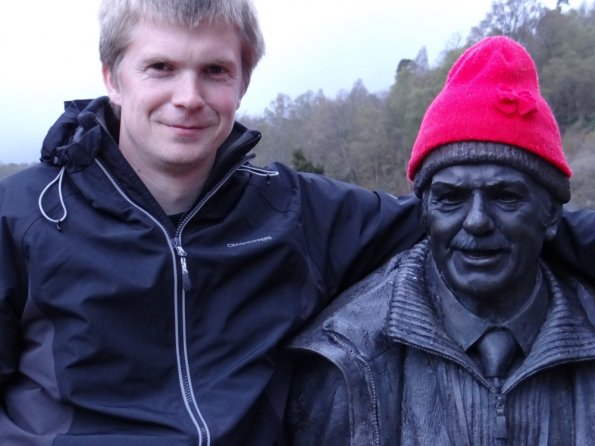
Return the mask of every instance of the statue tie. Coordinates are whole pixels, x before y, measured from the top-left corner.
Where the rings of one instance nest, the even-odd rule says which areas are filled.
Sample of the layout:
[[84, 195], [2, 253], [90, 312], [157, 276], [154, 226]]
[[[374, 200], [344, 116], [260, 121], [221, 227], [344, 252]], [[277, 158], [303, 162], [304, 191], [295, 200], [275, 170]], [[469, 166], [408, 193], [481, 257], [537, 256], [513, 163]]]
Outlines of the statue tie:
[[506, 377], [511, 365], [515, 358], [519, 348], [511, 333], [507, 329], [498, 328], [487, 331], [480, 339], [477, 346], [480, 355], [485, 377], [490, 378], [497, 378], [501, 379]]

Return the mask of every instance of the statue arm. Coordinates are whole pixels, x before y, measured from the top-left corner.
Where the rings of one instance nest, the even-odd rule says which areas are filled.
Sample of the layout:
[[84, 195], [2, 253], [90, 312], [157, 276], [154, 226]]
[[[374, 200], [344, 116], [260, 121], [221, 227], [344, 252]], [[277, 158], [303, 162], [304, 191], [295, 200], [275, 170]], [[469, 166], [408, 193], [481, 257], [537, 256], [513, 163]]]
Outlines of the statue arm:
[[592, 261], [595, 257], [595, 210], [585, 209], [574, 209], [566, 208], [563, 213], [558, 229], [557, 233], [553, 240], [547, 243], [544, 248], [544, 254], [545, 258], [554, 264], [561, 263], [566, 267], [585, 276], [591, 281], [595, 281], [595, 262]]
[[329, 361], [315, 354], [297, 354], [286, 419], [287, 444], [293, 446], [311, 446], [317, 444], [328, 446], [344, 446], [350, 444], [349, 404], [347, 387], [341, 371]]

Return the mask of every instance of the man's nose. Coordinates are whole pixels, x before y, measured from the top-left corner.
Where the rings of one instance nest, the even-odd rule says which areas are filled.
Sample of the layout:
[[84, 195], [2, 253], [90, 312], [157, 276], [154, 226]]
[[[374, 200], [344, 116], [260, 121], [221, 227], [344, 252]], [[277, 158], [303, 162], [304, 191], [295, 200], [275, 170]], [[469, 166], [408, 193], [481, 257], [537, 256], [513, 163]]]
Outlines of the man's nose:
[[205, 105], [203, 90], [204, 85], [199, 76], [192, 73], [187, 73], [178, 78], [174, 86], [174, 90], [172, 94], [172, 101], [174, 105], [188, 109], [197, 109]]

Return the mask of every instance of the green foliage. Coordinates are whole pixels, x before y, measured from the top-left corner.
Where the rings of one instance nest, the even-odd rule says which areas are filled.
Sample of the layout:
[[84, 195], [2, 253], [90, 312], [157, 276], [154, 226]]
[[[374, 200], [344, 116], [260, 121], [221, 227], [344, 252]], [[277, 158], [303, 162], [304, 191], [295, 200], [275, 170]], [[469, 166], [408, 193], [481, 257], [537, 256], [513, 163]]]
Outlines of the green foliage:
[[300, 172], [306, 172], [320, 174], [324, 174], [324, 167], [321, 165], [316, 165], [306, 158], [301, 149], [296, 149], [293, 153], [292, 165], [294, 169]]
[[484, 37], [492, 35], [504, 35], [512, 38], [518, 41], [524, 41], [534, 33], [536, 27], [546, 10], [538, 0], [494, 0], [490, 11], [482, 22], [471, 31], [471, 41], [477, 41]]
[[261, 130], [263, 137], [256, 150], [258, 164], [280, 161], [294, 166], [299, 170], [324, 172], [328, 176], [375, 189], [383, 189], [396, 194], [410, 192], [405, 174], [411, 148], [427, 106], [442, 87], [447, 74], [454, 62], [467, 46], [488, 35], [505, 34], [522, 43], [535, 59], [540, 75], [540, 86], [560, 125], [569, 162], [575, 173], [572, 183], [573, 193], [572, 203], [578, 206], [595, 206], [595, 8], [584, 6], [562, 12], [560, 6], [569, 2], [560, 0], [556, 9], [547, 9], [537, 0], [495, 0], [484, 20], [471, 30], [466, 45], [451, 43], [437, 66], [429, 67], [425, 48], [421, 48], [416, 58], [400, 60], [396, 65], [395, 82], [386, 92], [375, 94], [368, 92], [362, 81], [357, 81], [350, 91], [343, 91], [335, 98], [326, 98], [322, 92], [307, 92], [295, 99], [281, 93], [260, 117], [242, 116], [238, 119], [249, 127]]
[[30, 164], [24, 163], [17, 164], [13, 163], [7, 164], [0, 163], [0, 179], [6, 177], [15, 173], [29, 166], [30, 166]]
[[569, 162], [573, 172], [573, 176], [571, 182], [572, 199], [571, 203], [576, 206], [584, 207], [595, 208], [595, 131], [586, 129], [584, 126], [577, 124], [566, 131], [564, 135], [564, 145], [567, 153], [569, 153]]
[[488, 35], [505, 34], [522, 43], [534, 57], [539, 71], [542, 92], [552, 107], [562, 131], [569, 163], [574, 170], [572, 203], [578, 206], [595, 207], [595, 68], [595, 10], [584, 6], [563, 13], [559, 7], [549, 10], [536, 0], [495, 0], [486, 18], [471, 31], [466, 45], [445, 49], [442, 61], [435, 67], [429, 67], [424, 47], [414, 59], [403, 59], [396, 65], [395, 82], [385, 94], [370, 94], [361, 81], [356, 82], [350, 92], [343, 92], [333, 99], [327, 98], [321, 93], [308, 92], [294, 100], [281, 94], [268, 108], [263, 118], [246, 118], [243, 123], [263, 131], [263, 139], [256, 150], [259, 162], [264, 164], [274, 160], [290, 163], [298, 150], [311, 165], [324, 165], [326, 175], [372, 188], [383, 189], [397, 194], [409, 192], [409, 186], [405, 174], [411, 148], [427, 106], [442, 87], [447, 74], [454, 62], [467, 46]]
[[561, 14], [559, 10], [546, 13], [538, 26], [536, 36], [532, 39], [530, 50], [536, 53], [536, 62], [540, 70], [542, 92], [549, 102], [563, 131], [578, 123], [592, 126], [595, 122], [595, 83], [593, 74], [595, 70], [595, 12], [588, 10], [571, 10], [568, 14]]

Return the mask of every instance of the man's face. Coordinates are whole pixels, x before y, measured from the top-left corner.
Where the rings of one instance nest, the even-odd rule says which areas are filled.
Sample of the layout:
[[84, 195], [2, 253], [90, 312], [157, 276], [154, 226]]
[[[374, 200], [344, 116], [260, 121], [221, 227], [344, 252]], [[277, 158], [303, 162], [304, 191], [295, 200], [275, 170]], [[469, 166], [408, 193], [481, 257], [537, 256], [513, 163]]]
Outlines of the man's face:
[[121, 109], [120, 147], [124, 155], [138, 171], [145, 174], [154, 172], [175, 173], [199, 171], [209, 173], [217, 150], [230, 133], [243, 91], [241, 49], [240, 38], [234, 28], [226, 25], [202, 23], [195, 29], [141, 20], [131, 32], [130, 43], [114, 73], [104, 66], [104, 78], [111, 101]]
[[455, 295], [465, 299], [480, 300], [508, 299], [515, 296], [528, 296], [534, 286], [538, 260], [544, 240], [553, 237], [557, 223], [557, 212], [551, 213], [551, 200], [547, 191], [522, 172], [510, 167], [494, 164], [478, 164], [474, 165], [459, 165], [445, 168], [434, 175], [427, 191], [424, 210], [433, 255], [436, 263], [446, 283]]

